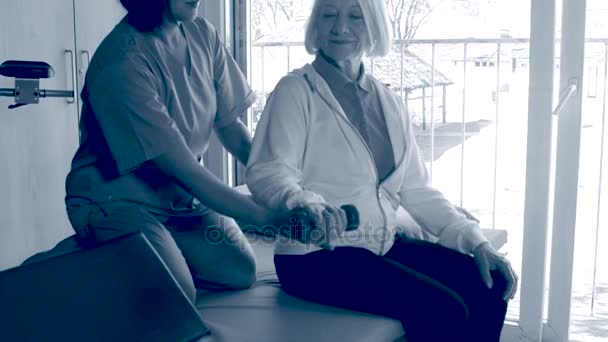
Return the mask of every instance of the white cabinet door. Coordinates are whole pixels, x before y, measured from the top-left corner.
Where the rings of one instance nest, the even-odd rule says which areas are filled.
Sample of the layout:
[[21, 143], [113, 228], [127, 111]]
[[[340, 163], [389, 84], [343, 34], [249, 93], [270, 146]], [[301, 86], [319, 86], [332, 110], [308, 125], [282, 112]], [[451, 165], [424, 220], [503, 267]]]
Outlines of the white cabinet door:
[[[14, 98], [0, 96], [0, 269], [16, 266], [33, 253], [47, 249], [72, 232], [68, 222], [64, 204], [65, 178], [78, 143], [77, 125], [78, 115], [74, 98], [42, 98], [39, 104], [25, 106], [10, 110], [6, 107], [14, 102]], [[74, 60], [76, 56], [74, 44], [73, 0], [21, 0], [16, 1], [3, 1], [0, 13], [0, 62], [8, 60], [24, 60], [45, 61], [53, 67], [55, 73], [52, 78], [41, 80], [40, 89], [74, 90]], [[14, 88], [14, 79], [0, 76], [0, 88]]]
[[[97, 0], [74, 0], [75, 26], [75, 30], [77, 57], [77, 70], [78, 96], [82, 90], [86, 73], [90, 59], [99, 45], [105, 37], [124, 16], [126, 13], [119, 0], [101, 1]], [[81, 97], [78, 97], [79, 102]]]

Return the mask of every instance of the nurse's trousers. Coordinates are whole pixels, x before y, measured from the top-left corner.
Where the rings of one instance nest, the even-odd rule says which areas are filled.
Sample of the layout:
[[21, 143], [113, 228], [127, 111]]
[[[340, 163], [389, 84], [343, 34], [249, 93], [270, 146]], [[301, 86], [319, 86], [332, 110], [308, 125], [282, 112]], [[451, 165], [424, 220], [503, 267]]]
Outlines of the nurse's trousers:
[[68, 217], [77, 234], [62, 241], [49, 251], [36, 255], [25, 261], [27, 263], [79, 248], [93, 246], [98, 243], [123, 235], [139, 231], [143, 233], [166, 265], [190, 301], [195, 301], [197, 289], [212, 290], [247, 288], [255, 282], [255, 257], [250, 245], [236, 222], [232, 219], [209, 210], [202, 215], [181, 217], [170, 217], [154, 214], [135, 204], [121, 202], [95, 203], [82, 199], [69, 199], [68, 204]]

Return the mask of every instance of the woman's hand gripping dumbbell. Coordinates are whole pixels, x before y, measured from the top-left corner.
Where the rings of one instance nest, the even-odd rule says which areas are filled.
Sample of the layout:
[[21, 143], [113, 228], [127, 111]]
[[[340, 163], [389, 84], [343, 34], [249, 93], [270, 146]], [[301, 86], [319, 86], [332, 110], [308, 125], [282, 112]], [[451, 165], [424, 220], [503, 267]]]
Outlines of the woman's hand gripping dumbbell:
[[295, 240], [305, 243], [311, 243], [319, 246], [325, 249], [333, 250], [333, 245], [332, 240], [345, 231], [349, 231], [356, 230], [359, 225], [359, 216], [358, 211], [354, 205], [344, 205], [339, 207], [323, 204], [311, 204], [299, 207], [289, 211], [285, 217], [285, 221], [281, 225], [281, 234]]

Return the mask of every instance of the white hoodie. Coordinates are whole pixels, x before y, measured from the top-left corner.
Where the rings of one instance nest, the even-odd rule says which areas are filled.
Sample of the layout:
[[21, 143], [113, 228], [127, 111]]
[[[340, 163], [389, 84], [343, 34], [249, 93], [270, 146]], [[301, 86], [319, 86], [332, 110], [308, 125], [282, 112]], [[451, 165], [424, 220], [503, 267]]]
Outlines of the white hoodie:
[[[438, 244], [467, 254], [480, 244], [487, 241], [481, 233], [477, 222], [469, 220], [447, 201], [441, 193], [430, 186], [428, 175], [417, 146], [407, 110], [400, 97], [374, 78], [370, 77], [378, 92], [393, 149], [396, 169], [379, 185], [376, 167], [372, 155], [361, 136], [350, 122], [324, 80], [309, 63], [282, 78], [270, 96], [256, 130], [246, 173], [247, 184], [255, 200], [269, 208], [290, 210], [305, 203], [328, 203], [333, 205], [354, 204], [359, 211], [360, 223], [359, 229], [341, 234], [330, 242], [334, 247], [349, 246], [365, 248], [382, 256], [393, 246], [396, 223], [396, 210], [400, 204], [432, 234], [439, 238]], [[318, 250], [320, 247], [293, 241], [277, 244], [276, 254], [302, 254]]]

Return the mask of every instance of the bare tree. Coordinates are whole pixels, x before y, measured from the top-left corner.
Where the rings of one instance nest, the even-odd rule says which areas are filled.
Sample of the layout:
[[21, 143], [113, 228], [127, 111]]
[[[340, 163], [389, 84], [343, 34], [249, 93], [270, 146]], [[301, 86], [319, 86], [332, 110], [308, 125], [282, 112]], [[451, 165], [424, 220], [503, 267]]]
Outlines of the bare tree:
[[297, 13], [302, 7], [304, 0], [251, 0], [251, 19], [257, 38], [262, 30], [262, 26], [266, 26], [267, 29], [276, 30], [280, 22], [285, 21], [290, 21], [299, 14]]
[[[287, 20], [291, 20], [294, 16], [294, 12], [296, 8], [296, 0], [274, 0], [275, 6], [275, 8], [283, 14]], [[267, 2], [271, 2], [271, 0], [267, 0]]]
[[[275, 26], [276, 26], [281, 16], [288, 21], [295, 17], [297, 6], [302, 0], [252, 0], [252, 20], [262, 21], [263, 17]], [[268, 18], [265, 15], [268, 10], [272, 17]], [[257, 18], [253, 19], [255, 15]]]
[[482, 11], [482, 6], [483, 6], [482, 2], [491, 2], [488, 0], [453, 0], [457, 6], [461, 6], [460, 7], [464, 12], [467, 16], [479, 16]]
[[250, 10], [251, 14], [250, 17], [251, 23], [253, 27], [258, 28], [261, 26], [264, 16], [264, 3], [258, 0], [254, 0], [249, 3], [251, 7]]
[[430, 0], [385, 0], [387, 7], [390, 23], [392, 27], [394, 39], [409, 40], [415, 36], [419, 27], [425, 23], [436, 6], [444, 0], [438, 0], [434, 1]]
[[[434, 9], [439, 5], [446, 0], [383, 0], [386, 2], [390, 23], [393, 33], [393, 38], [401, 40], [408, 40], [413, 39], [419, 29], [429, 18]], [[276, 29], [277, 25], [283, 20], [290, 21], [299, 14], [299, 11], [307, 1], [303, 0], [252, 0], [252, 23], [254, 27], [258, 28], [265, 24], [272, 29]], [[478, 15], [480, 1], [493, 1], [491, 0], [451, 0], [453, 3], [474, 15]]]

